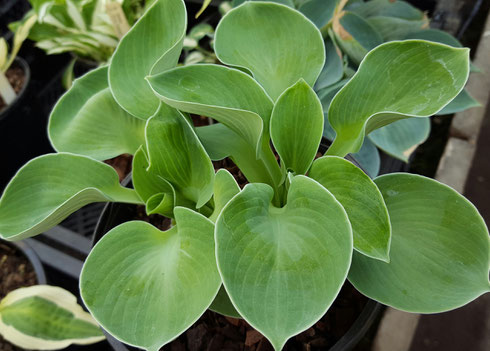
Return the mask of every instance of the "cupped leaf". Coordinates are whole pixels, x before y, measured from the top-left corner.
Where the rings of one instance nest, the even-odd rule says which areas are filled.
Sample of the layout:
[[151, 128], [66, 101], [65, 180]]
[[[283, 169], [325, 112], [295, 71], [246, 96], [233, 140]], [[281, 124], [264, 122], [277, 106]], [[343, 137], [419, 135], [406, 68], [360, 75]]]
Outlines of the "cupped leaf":
[[70, 90], [58, 101], [51, 114], [48, 130], [50, 139], [55, 149], [61, 152], [70, 152], [85, 155], [100, 160], [109, 159], [124, 153], [134, 154], [138, 147], [144, 143], [144, 121], [136, 118], [124, 111], [115, 101], [108, 87], [107, 74], [107, 67], [102, 67], [88, 73], [80, 79], [75, 80]]
[[309, 176], [317, 181], [333, 194], [346, 210], [352, 226], [354, 242], [354, 248], [361, 253], [372, 258], [388, 262], [390, 258], [391, 225], [387, 209], [380, 191], [371, 179], [360, 169], [350, 162], [339, 157], [324, 156], [314, 161]]
[[490, 249], [489, 233], [484, 221], [474, 206], [461, 195], [449, 187], [431, 179], [416, 175], [399, 173], [379, 177], [375, 181], [382, 193], [389, 211], [392, 225], [391, 262], [386, 263], [371, 259], [362, 255], [354, 254], [353, 263], [349, 275], [349, 279], [357, 289], [367, 296], [380, 302], [401, 310], [420, 313], [438, 313], [459, 307], [469, 302], [486, 292], [490, 291], [489, 277]]
[[247, 2], [242, 5], [228, 12], [220, 22], [216, 30], [215, 43], [215, 52], [220, 61], [229, 65], [242, 67], [251, 71], [255, 79], [262, 85], [273, 100], [277, 99], [282, 92], [302, 78], [312, 87], [324, 65], [325, 55], [322, 35], [312, 22], [299, 12], [286, 6], [272, 3], [260, 2]]
[[249, 184], [227, 204], [217, 220], [215, 234], [218, 267], [225, 287], [235, 308], [243, 318], [270, 340], [276, 350], [280, 350], [288, 338], [310, 327], [325, 313], [337, 295], [345, 279], [350, 263], [352, 252], [352, 231], [345, 211], [335, 198], [323, 187], [313, 180], [304, 176], [292, 177], [286, 207], [280, 208], [272, 206], [273, 189], [264, 184]]
[[409, 118], [400, 120], [371, 132], [368, 137], [375, 145], [386, 153], [405, 162], [408, 162], [410, 156], [420, 144], [426, 141], [429, 136], [431, 127], [429, 118]]
[[466, 89], [463, 89], [452, 101], [435, 115], [447, 115], [457, 113], [473, 107], [478, 107], [482, 106], [477, 100], [472, 97]]
[[211, 198], [213, 191], [214, 169], [210, 159], [190, 124], [180, 112], [162, 103], [157, 113], [147, 122], [146, 135], [148, 155], [148, 172], [161, 177], [172, 185], [176, 191], [188, 199], [196, 203], [197, 208], [202, 207]]
[[459, 47], [460, 48], [464, 46], [454, 37], [450, 34], [444, 31], [436, 29], [430, 29], [425, 29], [413, 32], [406, 35], [405, 39], [417, 39], [431, 41], [440, 43], [455, 47]]
[[365, 19], [354, 13], [344, 11], [335, 18], [332, 26], [336, 41], [345, 53], [352, 59], [355, 64], [359, 64], [364, 57], [369, 51], [382, 43], [383, 39], [376, 29], [368, 23]]
[[219, 169], [216, 174], [214, 184], [214, 211], [210, 218], [214, 223], [222, 210], [225, 206], [234, 196], [240, 192], [240, 188], [233, 176], [225, 169]]
[[330, 105], [328, 116], [330, 123], [338, 135], [328, 153], [343, 156], [351, 152], [357, 152], [361, 147], [365, 134], [400, 119], [411, 117], [427, 117], [439, 111], [459, 94], [467, 80], [469, 72], [469, 50], [451, 47], [441, 44], [417, 40], [384, 43], [368, 53], [354, 76], [335, 97]]
[[321, 103], [312, 88], [301, 78], [297, 83], [286, 90], [278, 99], [275, 105], [272, 113], [270, 130], [271, 136], [275, 149], [279, 155], [283, 166], [287, 169], [297, 174], [305, 174], [308, 170], [316, 155], [322, 137], [323, 129], [323, 113]]
[[95, 246], [85, 262], [80, 279], [82, 298], [91, 313], [104, 329], [123, 342], [152, 351], [156, 351], [186, 330], [203, 314], [215, 297], [221, 284], [221, 280], [217, 270], [214, 250], [213, 223], [201, 215], [186, 208], [178, 207], [174, 210], [177, 225], [163, 232], [145, 222], [137, 221], [127, 222], [111, 230]]
[[198, 114], [214, 118], [228, 127], [242, 137], [253, 146], [259, 147], [263, 129], [268, 130], [268, 126], [273, 104], [261, 86], [250, 76], [238, 70], [218, 65], [206, 64], [200, 64], [181, 67], [147, 78], [153, 90], [166, 104], [186, 112]]
[[0, 200], [0, 236], [6, 240], [18, 240], [39, 234], [59, 223], [69, 215], [85, 205], [94, 202], [107, 202], [112, 201], [132, 203], [141, 203], [140, 199], [134, 190], [122, 187], [119, 183], [119, 179], [115, 170], [110, 166], [87, 157], [65, 153], [43, 155], [32, 160], [22, 167], [10, 182]]
[[6, 340], [23, 349], [50, 350], [61, 349], [73, 344], [86, 345], [100, 341], [105, 338], [96, 321], [78, 305], [76, 297], [69, 292], [58, 287], [43, 285], [17, 289], [9, 293], [0, 303], [0, 333]]
[[110, 87], [116, 101], [129, 113], [141, 119], [147, 119], [156, 113], [160, 103], [159, 99], [155, 96], [145, 80], [145, 76], [162, 72], [176, 66], [181, 52], [187, 24], [187, 18], [185, 6], [183, 0], [156, 0], [142, 17], [122, 39], [112, 57], [109, 69], [109, 79]]

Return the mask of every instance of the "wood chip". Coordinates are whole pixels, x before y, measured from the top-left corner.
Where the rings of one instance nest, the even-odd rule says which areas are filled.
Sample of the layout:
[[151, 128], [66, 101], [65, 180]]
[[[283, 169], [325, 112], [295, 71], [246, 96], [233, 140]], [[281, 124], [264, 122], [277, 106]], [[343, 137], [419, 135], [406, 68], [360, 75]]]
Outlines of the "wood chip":
[[247, 331], [246, 336], [245, 345], [247, 346], [251, 346], [257, 343], [263, 339], [264, 337], [261, 333], [257, 331], [252, 329]]

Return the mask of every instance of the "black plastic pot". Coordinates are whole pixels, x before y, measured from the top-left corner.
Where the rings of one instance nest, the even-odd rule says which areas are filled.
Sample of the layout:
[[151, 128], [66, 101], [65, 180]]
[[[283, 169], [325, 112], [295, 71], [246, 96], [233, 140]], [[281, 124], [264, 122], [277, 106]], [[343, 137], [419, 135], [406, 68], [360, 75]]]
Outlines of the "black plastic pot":
[[26, 12], [30, 9], [30, 3], [26, 0], [0, 0], [0, 36], [3, 36], [9, 31], [8, 26], [11, 22], [19, 20], [23, 17]]
[[33, 107], [33, 92], [31, 88], [31, 73], [28, 64], [22, 59], [18, 57], [13, 64], [21, 68], [25, 74], [25, 78], [24, 85], [15, 100], [0, 113], [0, 152], [2, 167], [2, 172], [0, 172], [0, 191], [5, 187], [8, 182], [15, 174], [19, 168], [31, 159], [42, 154], [54, 151], [49, 142], [47, 135], [47, 116], [43, 115], [39, 115]]
[[39, 258], [36, 253], [33, 249], [27, 242], [23, 241], [17, 242], [3, 242], [4, 245], [12, 246], [19, 250], [25, 256], [32, 266], [35, 272], [37, 280], [37, 284], [42, 285], [47, 283], [46, 275], [42, 264]]

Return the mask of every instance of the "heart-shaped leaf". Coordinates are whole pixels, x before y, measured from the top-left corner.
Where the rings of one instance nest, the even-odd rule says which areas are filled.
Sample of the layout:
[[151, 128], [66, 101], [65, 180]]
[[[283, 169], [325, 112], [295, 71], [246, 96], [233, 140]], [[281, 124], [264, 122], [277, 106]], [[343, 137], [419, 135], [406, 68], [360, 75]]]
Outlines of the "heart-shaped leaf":
[[350, 224], [344, 209], [328, 191], [312, 179], [304, 176], [295, 176], [291, 182], [286, 205], [282, 209], [272, 205], [273, 189], [266, 184], [249, 184], [227, 204], [218, 218], [215, 231], [217, 262], [224, 285], [236, 309], [242, 317], [270, 340], [276, 350], [280, 350], [288, 338], [310, 327], [325, 313], [339, 292], [349, 268], [352, 252], [352, 234]]
[[158, 351], [160, 347], [174, 339], [192, 325], [207, 309], [215, 297], [221, 284], [221, 280], [217, 270], [214, 250], [213, 223], [201, 215], [186, 208], [178, 207], [174, 210], [177, 225], [163, 232], [145, 222], [137, 221], [127, 222], [111, 230], [95, 246], [85, 262], [80, 279], [82, 297], [88, 309], [101, 326], [121, 341], [151, 351]]
[[489, 234], [484, 222], [476, 209], [469, 201], [452, 189], [434, 180], [420, 176], [400, 173], [378, 177], [375, 181], [382, 193], [389, 211], [392, 227], [391, 259], [390, 263], [381, 262], [355, 253], [349, 279], [357, 289], [367, 296], [380, 302], [401, 310], [420, 313], [438, 313], [459, 307], [469, 302], [486, 292], [490, 291], [489, 277], [490, 247]]
[[65, 348], [72, 344], [87, 345], [103, 340], [104, 336], [95, 320], [77, 304], [77, 299], [73, 294], [61, 288], [47, 285], [36, 285], [31, 287], [21, 288], [11, 292], [0, 302], [0, 332], [4, 339], [24, 349], [53, 350]]
[[109, 159], [124, 153], [134, 154], [138, 147], [144, 143], [144, 121], [136, 118], [124, 111], [115, 101], [108, 87], [107, 76], [107, 67], [102, 67], [90, 72], [74, 82], [69, 91], [58, 101], [51, 114], [48, 130], [51, 142], [57, 151], [64, 152], [70, 152], [85, 155], [100, 160]]
[[330, 105], [328, 116], [330, 123], [338, 135], [327, 153], [342, 156], [360, 149], [365, 135], [376, 129], [395, 121], [409, 117], [427, 117], [437, 112], [450, 102], [463, 88], [469, 75], [469, 50], [451, 47], [441, 44], [416, 40], [391, 42], [380, 45], [366, 56], [355, 75], [341, 90], [335, 97]]
[[301, 78], [296, 84], [285, 90], [278, 99], [275, 105], [272, 113], [270, 131], [272, 140], [275, 148], [280, 157], [282, 166], [291, 171], [297, 174], [305, 174], [308, 170], [312, 162], [316, 155], [322, 137], [323, 129], [323, 113], [321, 103], [312, 88]]
[[200, 64], [181, 67], [147, 78], [153, 90], [166, 104], [186, 112], [198, 114], [214, 118], [228, 127], [242, 137], [249, 143], [258, 148], [260, 144], [263, 129], [268, 130], [269, 120], [273, 104], [261, 86], [250, 76], [238, 70], [218, 65], [206, 64]]
[[39, 234], [59, 223], [69, 215], [89, 203], [114, 201], [132, 203], [142, 203], [135, 191], [121, 186], [116, 171], [110, 166], [87, 157], [65, 153], [43, 155], [31, 160], [18, 171], [5, 190], [0, 200], [0, 236], [6, 240], [18, 240]]
[[314, 161], [309, 176], [317, 181], [333, 194], [346, 210], [352, 226], [354, 242], [354, 248], [366, 256], [388, 262], [390, 258], [391, 225], [387, 209], [380, 191], [370, 178], [360, 169], [350, 162], [340, 157], [324, 156]]
[[181, 194], [186, 198], [196, 203], [197, 208], [204, 206], [212, 196], [213, 191], [214, 169], [210, 159], [189, 123], [180, 112], [162, 103], [159, 111], [147, 122], [146, 135], [149, 164], [148, 171], [166, 180]]
[[122, 39], [112, 57], [109, 69], [109, 77], [110, 87], [116, 101], [127, 111], [138, 118], [146, 119], [155, 114], [160, 103], [159, 99], [155, 96], [145, 80], [145, 76], [162, 72], [176, 66], [181, 52], [187, 24], [187, 15], [183, 0], [156, 0], [148, 10]]
[[410, 156], [420, 144], [426, 141], [429, 135], [431, 126], [429, 118], [409, 118], [400, 120], [371, 132], [368, 137], [375, 145], [386, 153], [405, 162], [408, 162]]
[[247, 2], [242, 5], [228, 12], [220, 22], [216, 30], [215, 41], [215, 52], [220, 61], [226, 64], [245, 68], [252, 72], [255, 79], [262, 85], [273, 100], [277, 99], [282, 92], [302, 78], [312, 87], [324, 65], [325, 55], [322, 35], [312, 22], [299, 12], [283, 5], [263, 2]]

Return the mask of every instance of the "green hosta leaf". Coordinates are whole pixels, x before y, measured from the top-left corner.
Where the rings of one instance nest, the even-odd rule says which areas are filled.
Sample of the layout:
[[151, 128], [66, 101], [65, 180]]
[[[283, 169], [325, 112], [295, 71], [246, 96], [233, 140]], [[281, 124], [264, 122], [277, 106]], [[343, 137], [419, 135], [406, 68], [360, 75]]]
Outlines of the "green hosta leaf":
[[186, 198], [196, 203], [197, 209], [206, 204], [212, 196], [213, 190], [214, 169], [210, 159], [189, 123], [180, 112], [162, 103], [158, 113], [147, 122], [146, 135], [149, 164], [148, 171], [166, 180], [181, 194]]
[[387, 209], [380, 191], [369, 177], [360, 169], [345, 159], [338, 157], [325, 156], [315, 160], [308, 175], [317, 181], [333, 194], [346, 210], [352, 226], [354, 241], [354, 248], [366, 256], [388, 262], [390, 258], [391, 225]]
[[383, 16], [400, 18], [408, 20], [420, 20], [424, 18], [424, 13], [407, 2], [398, 0], [371, 0], [369, 1], [360, 3], [346, 7], [350, 10], [365, 18], [377, 16]]
[[349, 268], [352, 251], [352, 232], [345, 210], [329, 192], [315, 181], [303, 175], [292, 178], [286, 207], [278, 208], [271, 205], [274, 190], [265, 184], [249, 184], [230, 201], [218, 218], [215, 231], [217, 262], [225, 288], [240, 315], [270, 340], [276, 350], [280, 350], [288, 338], [310, 327], [325, 313], [339, 292]]
[[134, 203], [142, 203], [134, 190], [121, 187], [116, 171], [110, 166], [87, 157], [65, 153], [43, 155], [31, 160], [18, 171], [5, 190], [0, 200], [0, 236], [6, 240], [20, 240], [43, 232], [59, 223], [69, 215], [89, 203], [112, 201]]
[[293, 0], [232, 0], [232, 3], [233, 7], [236, 7], [242, 4], [246, 1], [255, 1], [268, 2], [281, 4], [286, 5], [293, 8], [295, 7], [294, 2]]
[[305, 81], [301, 79], [297, 83], [286, 90], [278, 99], [272, 112], [270, 133], [275, 149], [279, 155], [283, 166], [287, 169], [297, 174], [305, 174], [308, 170], [316, 155], [322, 137], [323, 127], [323, 115], [321, 103], [313, 90]]
[[58, 287], [43, 285], [17, 289], [9, 293], [0, 303], [0, 332], [5, 339], [15, 345], [24, 349], [50, 350], [61, 349], [73, 344], [88, 345], [103, 340], [104, 336], [94, 319], [78, 305], [76, 297], [69, 292]]
[[425, 29], [409, 33], [404, 39], [417, 39], [431, 41], [440, 43], [455, 47], [463, 47], [461, 43], [458, 40], [448, 33], [441, 30], [435, 29]]
[[[310, 0], [301, 4], [298, 9], [301, 12], [307, 17], [320, 29], [327, 25], [332, 18], [334, 14], [335, 9], [339, 1], [337, 0]], [[328, 49], [327, 52], [328, 55]]]
[[484, 293], [490, 291], [489, 276], [489, 264], [490, 246], [488, 229], [475, 207], [462, 196], [452, 189], [434, 180], [417, 175], [405, 174], [392, 174], [380, 177], [375, 180], [382, 193], [389, 211], [392, 225], [391, 263], [386, 263], [371, 259], [355, 253], [349, 279], [359, 291], [371, 298], [401, 310], [422, 313], [434, 313], [446, 311], [462, 306]]
[[230, 299], [223, 286], [222, 286], [219, 291], [215, 299], [209, 308], [209, 309], [213, 311], [221, 314], [227, 316], [235, 318], [241, 318], [240, 314], [236, 310], [230, 300]]
[[258, 2], [248, 2], [229, 12], [223, 17], [216, 30], [215, 43], [216, 54], [220, 61], [226, 64], [245, 68], [251, 71], [256, 80], [262, 85], [273, 100], [277, 99], [282, 92], [302, 78], [312, 87], [324, 65], [325, 57], [323, 40], [321, 34], [314, 24], [300, 13], [288, 7], [272, 3]]
[[409, 20], [401, 18], [390, 17], [384, 16], [375, 16], [367, 19], [367, 22], [377, 30], [381, 35], [384, 41], [400, 40], [405, 38], [409, 33], [418, 31], [425, 28], [429, 27], [429, 21], [427, 17], [417, 20]]
[[272, 102], [259, 84], [247, 74], [237, 70], [218, 65], [206, 64], [180, 67], [147, 79], [155, 93], [167, 104], [183, 111], [202, 115], [214, 118], [234, 131], [252, 145], [258, 147], [264, 126], [268, 126], [272, 107]]
[[155, 96], [145, 80], [145, 76], [162, 72], [176, 66], [181, 52], [187, 24], [187, 17], [184, 2], [180, 0], [156, 0], [154, 3], [126, 35], [122, 39], [113, 55], [109, 69], [109, 76], [110, 86], [115, 99], [126, 111], [139, 118], [146, 119], [155, 114], [160, 103], [159, 99]]
[[57, 151], [70, 152], [85, 155], [100, 160], [108, 159], [124, 153], [134, 154], [140, 145], [144, 144], [144, 121], [136, 118], [124, 111], [115, 101], [108, 87], [107, 74], [107, 67], [102, 67], [90, 72], [81, 78], [76, 80], [70, 90], [58, 101], [51, 114], [48, 130], [51, 142]]
[[429, 135], [431, 126], [429, 118], [410, 118], [406, 119], [400, 120], [371, 132], [368, 137], [375, 145], [386, 153], [405, 162], [408, 162], [410, 156], [420, 144], [426, 141]]
[[447, 105], [443, 109], [439, 111], [436, 115], [447, 115], [457, 113], [473, 107], [480, 107], [481, 105], [477, 100], [472, 97], [466, 89], [464, 89]]
[[216, 174], [215, 178], [214, 187], [214, 211], [210, 218], [214, 223], [222, 210], [225, 206], [234, 196], [240, 192], [240, 188], [237, 183], [233, 176], [225, 169], [220, 169]]
[[256, 149], [228, 127], [220, 123], [217, 123], [212, 125], [196, 128], [196, 133], [201, 141], [211, 159], [215, 161], [229, 157], [238, 166], [249, 182], [258, 182], [268, 184], [272, 186], [275, 182], [274, 175], [269, 173], [262, 159], [257, 159], [256, 154]]
[[[201, 215], [185, 208], [177, 207], [174, 211], [177, 225], [164, 232], [145, 222], [137, 221], [127, 222], [111, 230], [95, 246], [84, 264], [80, 280], [82, 298], [91, 313], [104, 329], [123, 342], [152, 351], [158, 351], [160, 347], [174, 339], [192, 325], [207, 309], [215, 297], [221, 284], [221, 280], [216, 265], [213, 234], [214, 230], [213, 223]], [[116, 303], [108, 304], [108, 300]]]
[[381, 36], [375, 28], [369, 24], [366, 20], [354, 13], [349, 12], [345, 12], [339, 16], [341, 19], [335, 19], [333, 23], [333, 29], [336, 41], [345, 53], [352, 59], [355, 64], [359, 64], [366, 54], [372, 49], [381, 44], [383, 40]]
[[328, 36], [325, 40], [326, 59], [325, 64], [315, 85], [315, 89], [317, 91], [336, 83], [342, 78], [343, 74], [343, 63], [342, 54], [333, 43], [331, 39]]
[[360, 150], [356, 153], [351, 154], [352, 157], [369, 176], [371, 178], [375, 178], [379, 174], [381, 163], [380, 155], [375, 145], [367, 138], [366, 138]]
[[417, 40], [385, 43], [370, 52], [365, 58], [354, 76], [333, 99], [328, 112], [328, 119], [338, 135], [328, 153], [343, 156], [350, 152], [356, 152], [360, 149], [365, 135], [392, 122], [409, 117], [427, 117], [437, 112], [450, 102], [463, 88], [469, 73], [469, 50], [449, 47], [445, 45]]

